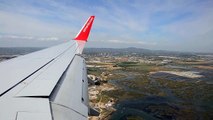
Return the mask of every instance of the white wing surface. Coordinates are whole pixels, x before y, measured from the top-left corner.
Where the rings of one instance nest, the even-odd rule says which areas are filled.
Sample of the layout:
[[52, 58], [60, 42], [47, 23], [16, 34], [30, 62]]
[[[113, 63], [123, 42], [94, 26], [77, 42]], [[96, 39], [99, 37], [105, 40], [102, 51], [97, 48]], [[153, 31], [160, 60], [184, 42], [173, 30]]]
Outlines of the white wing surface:
[[84, 58], [80, 56], [81, 53], [86, 42], [94, 20], [94, 16], [91, 16], [78, 34], [75, 39], [65, 43], [49, 48], [29, 54], [25, 55], [9, 60], [0, 63], [0, 120], [83, 120], [88, 118], [89, 106], [88, 108], [87, 76]]

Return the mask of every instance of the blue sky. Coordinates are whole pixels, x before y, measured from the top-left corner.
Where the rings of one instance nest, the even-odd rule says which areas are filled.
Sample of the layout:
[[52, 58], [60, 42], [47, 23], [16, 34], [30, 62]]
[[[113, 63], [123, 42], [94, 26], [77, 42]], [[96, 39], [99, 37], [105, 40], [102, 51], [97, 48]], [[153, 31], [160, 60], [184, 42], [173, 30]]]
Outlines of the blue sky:
[[207, 52], [213, 52], [213, 1], [211, 0], [0, 0], [0, 47], [42, 47], [55, 45], [71, 39], [76, 35], [83, 24], [90, 15], [95, 15], [96, 17], [90, 37], [86, 47], [122, 48], [127, 47], [132, 47], [167, 50], [180, 51]]

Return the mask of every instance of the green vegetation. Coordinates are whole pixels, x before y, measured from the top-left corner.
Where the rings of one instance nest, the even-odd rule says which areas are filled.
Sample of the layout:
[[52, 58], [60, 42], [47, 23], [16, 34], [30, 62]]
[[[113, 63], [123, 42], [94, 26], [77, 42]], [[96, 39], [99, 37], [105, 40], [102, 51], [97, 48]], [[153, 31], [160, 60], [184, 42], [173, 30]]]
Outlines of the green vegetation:
[[108, 96], [108, 98], [113, 98], [120, 101], [125, 100], [131, 99], [135, 99], [144, 97], [144, 95], [143, 94], [129, 91], [127, 91], [120, 89], [116, 89], [118, 90], [108, 91], [103, 91], [102, 94]]
[[116, 64], [118, 65], [116, 66], [123, 67], [128, 67], [137, 66], [138, 62], [121, 62]]
[[157, 67], [155, 66], [157, 65], [152, 64], [148, 64], [136, 62], [120, 62], [122, 63], [117, 63], [117, 67], [118, 66], [123, 68], [123, 70], [127, 71], [131, 72], [129, 71], [134, 72], [147, 73], [151, 71], [155, 71]]
[[103, 71], [99, 68], [93, 67], [91, 68], [87, 68], [88, 74], [96, 75], [97, 76], [101, 74], [102, 72]]
[[179, 98], [186, 101], [186, 102], [190, 102], [191, 104], [195, 103], [193, 102], [205, 104], [208, 103], [210, 104], [207, 104], [213, 108], [213, 90], [213, 86], [211, 84], [207, 84], [203, 82], [196, 83], [192, 82], [180, 81], [174, 81], [163, 79], [159, 79], [157, 80], [162, 86], [166, 87], [171, 90], [174, 95]]

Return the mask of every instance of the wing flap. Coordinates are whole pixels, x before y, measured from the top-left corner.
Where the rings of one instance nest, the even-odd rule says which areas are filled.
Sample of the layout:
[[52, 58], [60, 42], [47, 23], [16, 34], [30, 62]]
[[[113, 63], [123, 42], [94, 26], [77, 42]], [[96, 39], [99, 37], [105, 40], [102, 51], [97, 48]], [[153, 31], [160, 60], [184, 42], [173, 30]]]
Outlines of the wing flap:
[[[26, 120], [26, 117], [27, 118], [31, 116], [33, 118], [27, 119], [28, 120], [41, 120], [39, 119], [34, 119], [37, 117], [33, 117], [33, 116], [38, 113], [42, 114], [42, 116], [39, 116], [46, 120], [52, 120], [51, 110], [50, 108], [49, 99], [47, 98], [19, 98], [13, 97], [15, 98], [5, 99], [1, 99], [0, 106], [1, 106], [0, 113], [0, 120], [16, 120], [15, 118], [17, 117], [19, 118], [18, 120]], [[33, 113], [34, 114], [29, 114], [29, 113]], [[39, 117], [38, 115], [37, 118]]]
[[[66, 73], [60, 81], [61, 81], [55, 90], [54, 90], [52, 95], [50, 96], [51, 104], [62, 106], [64, 108], [60, 108], [65, 111], [67, 110], [65, 109], [70, 109], [70, 110], [75, 112], [79, 114], [85, 118], [83, 119], [87, 119], [86, 117], [88, 114], [88, 103], [87, 99], [88, 93], [87, 94], [83, 93], [86, 91], [87, 93], [87, 86], [85, 86], [85, 84], [87, 85], [87, 79], [83, 79], [85, 78], [85, 74], [83, 73], [87, 70], [86, 69], [84, 65], [85, 63], [83, 58], [77, 55], [76, 55], [68, 69]], [[53, 113], [57, 111], [53, 109]], [[59, 119], [67, 120], [62, 117], [62, 118]], [[55, 117], [57, 117], [58, 119], [57, 113]], [[70, 119], [74, 117], [69, 118]]]
[[45, 113], [33, 112], [27, 111], [29, 112], [18, 112], [17, 117], [17, 119], [15, 120], [52, 120], [50, 116], [49, 118], [49, 115]]

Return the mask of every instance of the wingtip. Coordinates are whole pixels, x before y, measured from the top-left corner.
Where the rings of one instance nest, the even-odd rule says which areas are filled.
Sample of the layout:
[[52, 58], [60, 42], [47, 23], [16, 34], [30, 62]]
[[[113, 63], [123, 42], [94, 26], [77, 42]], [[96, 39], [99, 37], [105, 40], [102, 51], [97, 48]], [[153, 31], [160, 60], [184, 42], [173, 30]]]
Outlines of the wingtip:
[[74, 39], [75, 40], [77, 40], [86, 41], [86, 43], [89, 36], [92, 25], [95, 17], [93, 14], [92, 16], [90, 16], [82, 28], [79, 32]]

